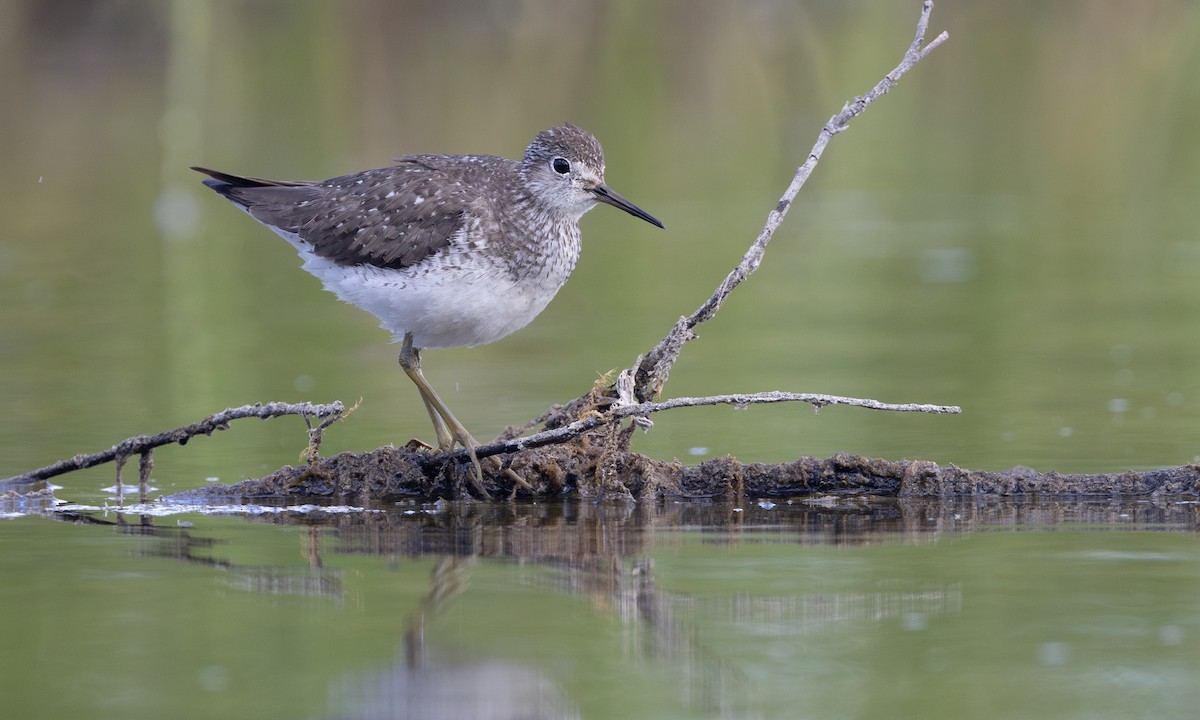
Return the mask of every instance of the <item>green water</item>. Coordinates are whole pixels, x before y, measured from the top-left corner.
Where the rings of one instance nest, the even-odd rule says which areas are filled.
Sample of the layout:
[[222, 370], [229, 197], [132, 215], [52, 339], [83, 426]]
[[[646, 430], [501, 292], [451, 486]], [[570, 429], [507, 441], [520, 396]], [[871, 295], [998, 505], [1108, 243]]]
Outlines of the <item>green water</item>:
[[940, 505], [878, 501], [830, 508], [802, 504], [677, 504], [638, 508], [542, 505], [393, 508], [390, 512], [329, 517], [270, 516], [266, 521], [198, 515], [146, 518], [95, 513], [85, 526], [31, 517], [0, 523], [0, 609], [7, 621], [0, 675], [6, 713], [13, 717], [654, 717], [1191, 718], [1200, 699], [1200, 552], [1196, 504], [1090, 502]]
[[[361, 450], [431, 434], [417, 396], [372, 317], [325, 294], [285, 244], [200, 186], [192, 163], [268, 177], [317, 179], [379, 165], [407, 152], [488, 152], [517, 157], [538, 130], [569, 119], [604, 142], [609, 184], [667, 224], [664, 232], [603, 206], [584, 219], [584, 254], [570, 282], [533, 325], [489, 347], [428, 352], [425, 372], [466, 426], [482, 439], [584, 392], [605, 372], [628, 365], [706, 299], [748, 246], [829, 116], [891, 69], [910, 40], [918, 2], [438, 2], [0, 2], [0, 477], [259, 400], [363, 401], [357, 413], [327, 432], [324, 451]], [[415, 717], [464, 687], [523, 710], [590, 717], [1190, 717], [1198, 705], [1196, 506], [1127, 504], [1088, 514], [1049, 502], [1000, 513], [939, 507], [862, 513], [781, 505], [766, 511], [748, 501], [743, 508], [640, 510], [625, 518], [555, 507], [448, 522], [446, 514], [256, 520], [188, 514], [113, 527], [22, 516], [0, 520], [0, 607], [4, 613], [0, 700], [4, 716], [348, 716], [388, 697], [411, 698]], [[834, 141], [754, 274], [685, 350], [666, 387], [666, 397], [780, 389], [963, 406], [962, 416], [917, 416], [798, 406], [680, 410], [660, 416], [634, 447], [658, 459], [778, 461], [842, 451], [995, 470], [1021, 465], [1072, 473], [1182, 465], [1200, 459], [1200, 238], [1193, 208], [1200, 189], [1200, 7], [1191, 2], [941, 2], [931, 24], [952, 38]], [[297, 458], [306, 436], [293, 418], [244, 424], [155, 454], [156, 495], [264, 474]], [[58, 497], [96, 508], [110, 502], [111, 467], [61, 477]], [[114, 523], [117, 516], [89, 510], [81, 518]], [[406, 640], [424, 616], [422, 642]]]

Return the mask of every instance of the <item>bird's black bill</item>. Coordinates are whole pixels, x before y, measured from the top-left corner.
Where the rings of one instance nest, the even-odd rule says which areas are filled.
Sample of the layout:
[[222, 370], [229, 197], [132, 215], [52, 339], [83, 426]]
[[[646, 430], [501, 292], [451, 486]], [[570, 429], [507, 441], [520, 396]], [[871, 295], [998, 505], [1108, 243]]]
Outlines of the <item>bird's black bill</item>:
[[599, 185], [592, 190], [598, 201], [611, 205], [660, 228], [664, 228], [663, 224], [656, 218], [627, 200], [623, 196], [604, 185]]

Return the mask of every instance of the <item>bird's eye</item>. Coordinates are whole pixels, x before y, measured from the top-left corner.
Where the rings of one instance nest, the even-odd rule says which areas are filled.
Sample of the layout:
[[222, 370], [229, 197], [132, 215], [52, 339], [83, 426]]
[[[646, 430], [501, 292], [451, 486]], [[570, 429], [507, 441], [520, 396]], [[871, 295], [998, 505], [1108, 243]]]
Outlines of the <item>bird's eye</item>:
[[565, 175], [569, 173], [571, 168], [570, 162], [566, 159], [562, 157], [555, 157], [551, 162], [552, 169], [557, 173], [561, 175]]

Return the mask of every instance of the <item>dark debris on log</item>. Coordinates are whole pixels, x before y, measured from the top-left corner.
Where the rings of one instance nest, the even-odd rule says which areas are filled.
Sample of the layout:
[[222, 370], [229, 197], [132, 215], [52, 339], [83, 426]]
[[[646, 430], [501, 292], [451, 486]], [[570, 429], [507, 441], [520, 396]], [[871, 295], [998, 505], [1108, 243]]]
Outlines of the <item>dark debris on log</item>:
[[[889, 460], [842, 453], [824, 459], [806, 457], [787, 464], [742, 463], [729, 455], [688, 467], [677, 461], [662, 461], [585, 438], [581, 441], [511, 455], [505, 465], [521, 476], [533, 489], [521, 487], [499, 470], [485, 467], [485, 486], [494, 498], [517, 497], [559, 498], [566, 494], [595, 499], [717, 498], [802, 496], [819, 494], [906, 497], [992, 496], [1172, 496], [1200, 494], [1200, 464], [1158, 470], [1104, 474], [1040, 473], [1024, 466], [998, 472], [971, 470], [927, 461]], [[175, 495], [178, 500], [325, 498], [376, 504], [407, 498], [463, 499], [470, 496], [469, 465], [452, 458], [404, 448], [387, 447], [368, 452], [344, 453], [303, 466], [287, 466], [263, 478], [230, 485], [211, 486]]]

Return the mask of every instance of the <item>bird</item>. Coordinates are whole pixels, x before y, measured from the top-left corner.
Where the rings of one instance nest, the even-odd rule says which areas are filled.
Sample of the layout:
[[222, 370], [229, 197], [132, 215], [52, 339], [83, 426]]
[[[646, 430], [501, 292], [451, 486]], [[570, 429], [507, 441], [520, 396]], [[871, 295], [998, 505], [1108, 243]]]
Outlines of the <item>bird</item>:
[[231, 174], [198, 166], [190, 168], [208, 176], [202, 183], [291, 244], [299, 254], [303, 267], [341, 300], [373, 314], [401, 346], [398, 363], [417, 388], [434, 428], [437, 452], [449, 452], [461, 444], [471, 458], [475, 488], [488, 497], [476, 449], [480, 446], [422, 375], [421, 350], [473, 346], [494, 342], [528, 325], [546, 307], [576, 266], [581, 250], [581, 217], [599, 204], [609, 204], [662, 229], [663, 223], [606, 185], [603, 148], [593, 134], [567, 123], [538, 132], [519, 161], [493, 155], [406, 154], [395, 158], [392, 165], [318, 181], [283, 181]]

